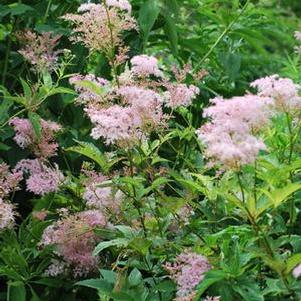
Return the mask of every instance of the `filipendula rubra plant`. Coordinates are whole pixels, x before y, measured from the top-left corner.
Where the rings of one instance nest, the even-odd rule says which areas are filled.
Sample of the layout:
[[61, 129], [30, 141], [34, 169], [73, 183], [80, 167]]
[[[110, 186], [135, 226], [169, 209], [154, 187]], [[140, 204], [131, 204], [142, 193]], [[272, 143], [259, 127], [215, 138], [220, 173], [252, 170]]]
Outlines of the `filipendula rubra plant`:
[[[46, 33], [39, 35], [29, 31], [22, 34], [26, 45], [19, 51], [31, 65], [38, 81], [34, 85], [22, 80], [23, 95], [16, 96], [5, 94], [6, 99], [16, 101], [19, 109], [2, 126], [10, 125], [14, 133], [13, 139], [20, 149], [28, 150], [28, 156], [20, 160], [11, 170], [4, 162], [0, 168], [0, 229], [4, 247], [0, 255], [2, 265], [0, 271], [8, 281], [8, 296], [31, 296], [32, 300], [56, 299], [59, 289], [67, 290], [73, 300], [165, 300], [189, 301], [252, 300], [299, 300], [301, 294], [298, 284], [301, 258], [299, 248], [300, 238], [296, 229], [298, 214], [298, 192], [301, 187], [299, 176], [300, 165], [299, 155], [300, 105], [299, 86], [289, 79], [275, 75], [255, 80], [246, 95], [227, 99], [218, 96], [212, 100], [202, 115], [208, 121], [196, 131], [194, 127], [193, 108], [200, 93], [198, 86], [206, 72], [202, 70], [195, 76], [190, 65], [168, 69], [158, 58], [144, 54], [130, 55], [130, 50], [123, 41], [124, 32], [139, 30], [137, 23], [131, 15], [132, 8], [127, 0], [104, 0], [101, 4], [87, 3], [80, 6], [77, 14], [67, 14], [61, 18], [73, 25], [71, 40], [88, 48], [91, 54], [100, 53], [105, 56], [111, 68], [111, 76], [103, 78], [91, 73], [66, 75], [65, 71], [71, 63], [72, 55], [67, 51], [58, 50], [59, 37]], [[81, 107], [91, 123], [90, 135], [96, 142], [77, 141], [77, 145], [61, 150], [56, 138], [67, 129], [55, 121], [47, 120], [48, 113], [42, 107], [51, 95], [59, 93], [76, 94], [69, 89], [60, 87], [60, 81], [68, 77], [77, 94], [74, 105]], [[22, 223], [18, 221], [17, 206], [8, 198], [24, 185], [29, 193], [38, 196], [33, 211]], [[79, 173], [74, 172], [73, 166], [64, 172], [55, 161], [61, 153], [76, 153], [87, 157], [91, 161], [83, 163]], [[83, 290], [83, 286], [95, 289], [97, 293]], [[50, 284], [58, 290], [41, 288]], [[184, 122], [178, 123], [175, 116]]]

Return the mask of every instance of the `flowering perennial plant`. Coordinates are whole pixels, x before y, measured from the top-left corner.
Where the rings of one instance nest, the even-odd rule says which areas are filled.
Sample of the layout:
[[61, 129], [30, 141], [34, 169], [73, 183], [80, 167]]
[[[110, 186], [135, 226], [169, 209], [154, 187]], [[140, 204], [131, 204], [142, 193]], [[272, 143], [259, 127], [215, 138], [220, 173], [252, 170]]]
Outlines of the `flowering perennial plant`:
[[[101, 4], [96, 4], [90, 3], [81, 5], [78, 10], [78, 14], [68, 14], [63, 17], [64, 19], [73, 23], [74, 25], [73, 34], [73, 41], [82, 43], [92, 51], [99, 51], [105, 53], [109, 58], [113, 59], [115, 47], [123, 47], [122, 38], [122, 33], [125, 31], [131, 30], [136, 28], [136, 22], [130, 15], [130, 5], [125, 1], [105, 1]], [[126, 12], [120, 10], [120, 8], [126, 8]]]
[[[74, 26], [69, 39], [88, 48], [90, 54], [86, 61], [79, 57], [84, 67], [80, 70], [64, 57], [59, 64], [59, 56], [62, 51], [58, 49], [59, 37], [49, 33], [38, 34], [28, 31], [18, 36], [24, 45], [19, 52], [35, 69], [33, 75], [26, 69], [27, 79], [16, 85], [16, 97], [1, 85], [0, 119], [5, 121], [0, 126], [0, 244], [0, 273], [7, 281], [7, 299], [12, 300], [16, 295], [22, 300], [109, 300], [166, 301], [301, 300], [300, 279], [301, 273], [299, 220], [300, 190], [301, 100], [298, 81], [298, 58], [292, 59], [288, 65], [294, 69], [294, 80], [276, 75], [260, 78], [251, 83], [252, 92], [241, 93], [241, 80], [235, 77], [245, 64], [240, 64], [240, 44], [230, 40], [239, 26], [233, 26], [230, 33], [227, 28], [200, 61], [208, 70], [199, 70], [193, 53], [190, 64], [183, 64], [183, 57], [191, 57], [186, 48], [173, 46], [178, 59], [154, 46], [152, 56], [146, 47], [165, 33], [171, 36], [175, 45], [177, 40], [172, 19], [186, 15], [187, 0], [179, 12], [167, 13], [171, 1], [136, 1], [132, 8], [129, 0], [104, 0], [81, 4], [75, 13], [66, 13], [59, 21], [68, 21]], [[219, 87], [210, 63], [216, 51], [216, 63], [228, 71], [224, 86]], [[65, 9], [50, 1], [42, 23], [37, 28], [50, 28], [50, 12]], [[14, 6], [10, 6], [0, 17], [21, 20]], [[68, 78], [76, 93], [70, 88], [61, 86]], [[139, 23], [132, 17], [139, 6]], [[248, 0], [240, 12], [239, 19], [248, 8]], [[28, 5], [23, 4], [20, 11], [26, 15]], [[194, 35], [182, 38], [189, 44]], [[295, 32], [295, 40], [301, 40], [301, 33]], [[9, 152], [17, 144], [21, 151]], [[226, 53], [229, 40], [233, 47]], [[3, 69], [10, 64], [9, 55]], [[218, 95], [225, 93], [228, 99]], [[177, 60], [179, 64], [170, 67]]]
[[176, 257], [176, 263], [166, 263], [164, 267], [168, 272], [171, 276], [171, 278], [175, 280], [177, 284], [177, 300], [182, 301], [186, 301], [193, 300], [195, 296], [195, 287], [205, 278], [205, 273], [211, 269], [211, 266], [208, 261], [204, 256], [189, 251], [185, 251], [187, 252], [182, 253]]
[[220, 165], [226, 169], [239, 169], [246, 164], [250, 164], [254, 162], [260, 150], [266, 150], [263, 140], [254, 135], [259, 129], [267, 124], [269, 120], [270, 113], [268, 109], [268, 105], [271, 99], [261, 97], [254, 95], [247, 95], [243, 97], [235, 97], [229, 100], [217, 98], [211, 100], [212, 106], [204, 110], [203, 117], [209, 117], [210, 121], [201, 127], [197, 132], [200, 139], [206, 146], [205, 156], [210, 159], [209, 166]]
[[91, 255], [93, 250], [99, 240], [99, 238], [94, 234], [93, 230], [97, 227], [103, 228], [106, 227], [107, 223], [106, 219], [100, 211], [94, 210], [90, 210], [64, 216], [59, 220], [45, 229], [40, 244], [43, 248], [50, 245], [56, 246], [57, 255], [61, 257], [64, 263], [59, 263], [56, 261], [48, 268], [47, 273], [50, 275], [55, 275], [61, 272], [64, 272], [66, 264], [70, 267], [75, 277], [78, 277], [86, 275], [96, 270], [98, 265], [99, 257]]
[[50, 72], [57, 68], [58, 61], [58, 56], [63, 51], [59, 50], [55, 50], [58, 44], [61, 37], [57, 35], [55, 36], [48, 32], [43, 33], [39, 35], [29, 30], [18, 34], [18, 38], [24, 46], [19, 52], [34, 68], [38, 73], [42, 73], [46, 71]]
[[54, 122], [48, 121], [42, 119], [40, 120], [41, 132], [41, 138], [36, 137], [32, 124], [29, 119], [15, 118], [10, 121], [10, 125], [14, 126], [15, 134], [14, 139], [17, 144], [22, 148], [30, 148], [34, 154], [38, 157], [43, 158], [48, 158], [56, 155], [56, 153], [58, 146], [57, 142], [55, 140], [54, 135], [61, 130], [61, 126]]

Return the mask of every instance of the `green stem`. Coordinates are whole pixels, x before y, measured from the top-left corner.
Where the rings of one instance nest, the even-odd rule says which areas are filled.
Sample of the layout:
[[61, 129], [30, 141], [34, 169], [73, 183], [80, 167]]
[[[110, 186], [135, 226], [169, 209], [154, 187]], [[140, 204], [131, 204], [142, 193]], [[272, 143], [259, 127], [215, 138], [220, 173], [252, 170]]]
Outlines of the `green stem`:
[[234, 25], [244, 13], [250, 1], [251, 0], [248, 0], [243, 7], [240, 13], [234, 19], [225, 29], [215, 42], [211, 47], [209, 50], [199, 62], [194, 69], [194, 71], [198, 69], [211, 54], [221, 41], [225, 35], [229, 32]]
[[111, 52], [108, 56], [109, 59], [112, 66], [114, 78], [119, 89], [120, 86], [119, 80], [118, 78], [117, 69], [115, 63], [114, 56], [114, 52], [115, 46], [113, 34], [112, 27], [113, 26], [111, 22], [109, 10], [107, 5], [106, 0], [103, 1], [103, 2], [106, 12], [108, 22], [108, 26], [110, 33], [111, 48]]
[[46, 23], [49, 13], [52, 3], [52, 0], [48, 0], [48, 2], [47, 6], [46, 11], [43, 18], [43, 23]]
[[4, 63], [2, 78], [2, 85], [5, 85], [6, 77], [8, 69], [9, 57], [11, 46], [11, 44], [12, 42], [10, 37], [8, 37], [8, 41], [6, 51]]
[[[292, 157], [294, 148], [294, 136], [291, 119], [289, 113], [286, 112], [286, 118], [289, 134], [289, 150], [288, 165], [290, 165], [292, 161]], [[294, 212], [295, 204], [294, 195], [292, 195], [290, 199], [289, 208], [289, 216], [290, 216], [289, 220], [289, 224], [292, 226], [294, 222]], [[290, 179], [292, 183], [293, 181], [293, 175], [291, 171], [290, 172]]]

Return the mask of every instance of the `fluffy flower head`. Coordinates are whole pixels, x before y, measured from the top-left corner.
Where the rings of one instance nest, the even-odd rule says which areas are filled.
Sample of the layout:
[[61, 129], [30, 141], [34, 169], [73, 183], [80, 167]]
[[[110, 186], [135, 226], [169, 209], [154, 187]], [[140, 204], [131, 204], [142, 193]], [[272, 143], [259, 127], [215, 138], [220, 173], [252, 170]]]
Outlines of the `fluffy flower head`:
[[257, 88], [259, 96], [269, 97], [272, 98], [274, 102], [273, 105], [275, 109], [284, 112], [288, 112], [298, 110], [300, 110], [301, 106], [301, 98], [299, 95], [300, 86], [294, 83], [291, 79], [287, 78], [282, 78], [277, 75], [274, 75], [262, 78], [261, 78], [251, 83], [251, 87]]
[[259, 129], [267, 124], [269, 120], [270, 112], [268, 109], [269, 99], [253, 95], [248, 95], [241, 97], [237, 97], [227, 100], [220, 98], [211, 99], [212, 106], [204, 110], [204, 117], [209, 117], [210, 121], [200, 128], [197, 132], [200, 139], [206, 146], [205, 153], [206, 157], [210, 159], [209, 166], [222, 165], [222, 169], [238, 169], [243, 165], [252, 163], [256, 158], [260, 150], [265, 150], [265, 145], [262, 140], [254, 135]]
[[176, 257], [176, 263], [167, 263], [164, 267], [170, 275], [172, 279], [176, 282], [177, 286], [177, 297], [179, 301], [186, 300], [192, 300], [192, 297], [194, 297], [194, 290], [197, 285], [204, 279], [205, 273], [211, 269], [211, 266], [208, 261], [204, 256], [189, 251], [185, 251], [187, 252], [182, 253]]
[[41, 246], [54, 245], [57, 252], [72, 269], [75, 276], [83, 276], [93, 271], [97, 268], [98, 258], [93, 256], [92, 253], [98, 241], [97, 237], [92, 230], [96, 227], [105, 227], [107, 223], [105, 218], [100, 211], [93, 210], [85, 211], [71, 215], [63, 216], [60, 220], [49, 226], [45, 229], [40, 244]]
[[33, 32], [28, 31], [18, 33], [18, 38], [24, 45], [19, 52], [25, 59], [31, 63], [38, 72], [42, 72], [46, 70], [51, 71], [57, 68], [58, 60], [58, 55], [63, 51], [59, 50], [55, 50], [59, 42], [60, 36], [54, 36], [50, 33], [43, 33], [39, 35]]
[[33, 127], [29, 119], [13, 118], [10, 123], [14, 128], [15, 132], [14, 141], [22, 148], [30, 148], [37, 157], [41, 157], [46, 158], [51, 157], [55, 155], [58, 147], [58, 145], [55, 141], [54, 134], [61, 130], [61, 126], [54, 122], [48, 121], [41, 119], [40, 124], [42, 129], [39, 141], [35, 135]]
[[161, 77], [163, 76], [163, 72], [159, 69], [158, 65], [158, 61], [155, 57], [144, 55], [140, 55], [132, 58], [131, 61], [132, 66], [131, 71], [132, 71], [134, 75], [138, 76], [145, 77], [152, 75], [157, 77]]

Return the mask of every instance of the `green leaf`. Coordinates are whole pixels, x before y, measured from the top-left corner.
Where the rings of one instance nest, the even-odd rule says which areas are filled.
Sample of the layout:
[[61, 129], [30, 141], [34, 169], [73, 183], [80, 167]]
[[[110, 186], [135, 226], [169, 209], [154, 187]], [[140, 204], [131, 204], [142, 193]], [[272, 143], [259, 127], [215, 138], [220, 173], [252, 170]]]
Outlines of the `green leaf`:
[[131, 272], [128, 278], [129, 284], [131, 286], [138, 286], [142, 281], [142, 275], [140, 271], [136, 268], [134, 268]]
[[269, 198], [271, 201], [274, 207], [275, 208], [276, 208], [282, 204], [285, 201], [294, 193], [300, 189], [301, 189], [301, 183], [291, 183], [282, 188], [274, 189], [274, 190], [270, 192], [266, 190], [262, 190]]
[[87, 142], [75, 141], [80, 145], [72, 147], [66, 149], [66, 151], [70, 151], [78, 153], [83, 155], [91, 159], [97, 163], [102, 170], [106, 173], [108, 172], [111, 166], [108, 162], [108, 158], [93, 144]]
[[52, 80], [51, 74], [47, 71], [44, 71], [42, 77], [43, 77], [43, 81], [44, 85], [48, 88], [46, 89], [51, 89], [53, 85]]
[[40, 120], [41, 120], [40, 116], [37, 113], [33, 112], [29, 112], [28, 115], [28, 117], [30, 121], [34, 131], [35, 137], [37, 141], [40, 141], [42, 134], [42, 129]]
[[84, 88], [100, 96], [104, 95], [105, 89], [104, 87], [101, 87], [95, 83], [91, 81], [85, 80], [78, 80], [80, 81], [76, 81], [76, 85], [80, 87]]
[[148, 251], [150, 246], [152, 245], [152, 241], [147, 239], [143, 237], [135, 237], [130, 243], [130, 247], [131, 247], [137, 251], [138, 252], [145, 256], [146, 255]]
[[138, 17], [140, 27], [143, 34], [143, 38], [145, 44], [146, 43], [148, 39], [150, 32], [154, 25], [159, 15], [160, 11], [160, 9], [159, 4], [157, 0], [147, 0], [141, 5], [139, 13], [139, 19]]
[[103, 250], [113, 246], [120, 247], [125, 247], [128, 245], [129, 241], [128, 239], [124, 238], [118, 238], [108, 241], [100, 242], [95, 248], [93, 252], [94, 257], [95, 256], [97, 255]]
[[165, 21], [164, 30], [169, 40], [173, 54], [176, 56], [178, 55], [178, 35], [175, 21], [173, 17], [167, 14], [164, 14]]
[[226, 278], [226, 274], [223, 271], [219, 270], [210, 270], [206, 275], [203, 281], [198, 285], [196, 290], [197, 292], [196, 296], [194, 300], [197, 301], [208, 288], [215, 283], [216, 283], [225, 279]]
[[0, 143], [0, 150], [7, 151], [10, 149], [11, 149], [11, 147], [1, 142]]
[[31, 104], [30, 103], [32, 96], [32, 92], [30, 87], [28, 83], [22, 79], [20, 79], [23, 90], [24, 95], [27, 101], [27, 104]]
[[113, 285], [104, 280], [100, 279], [89, 279], [81, 281], [80, 281], [75, 284], [78, 285], [83, 286], [91, 288], [96, 289], [105, 293], [109, 293], [112, 291], [113, 287]]
[[286, 262], [286, 274], [289, 274], [297, 265], [301, 263], [301, 253], [297, 253], [299, 254], [295, 254], [289, 258]]
[[25, 13], [29, 12], [33, 12], [34, 10], [31, 6], [15, 2], [17, 3], [10, 4], [9, 6], [10, 10], [10, 14], [15, 16], [24, 14]]
[[240, 294], [244, 301], [264, 301], [263, 293], [260, 288], [258, 284], [250, 278], [246, 279], [244, 279], [239, 281], [237, 284], [232, 286], [233, 290]]
[[8, 284], [7, 299], [7, 301], [26, 301], [26, 290], [24, 284], [21, 282], [14, 282]]

